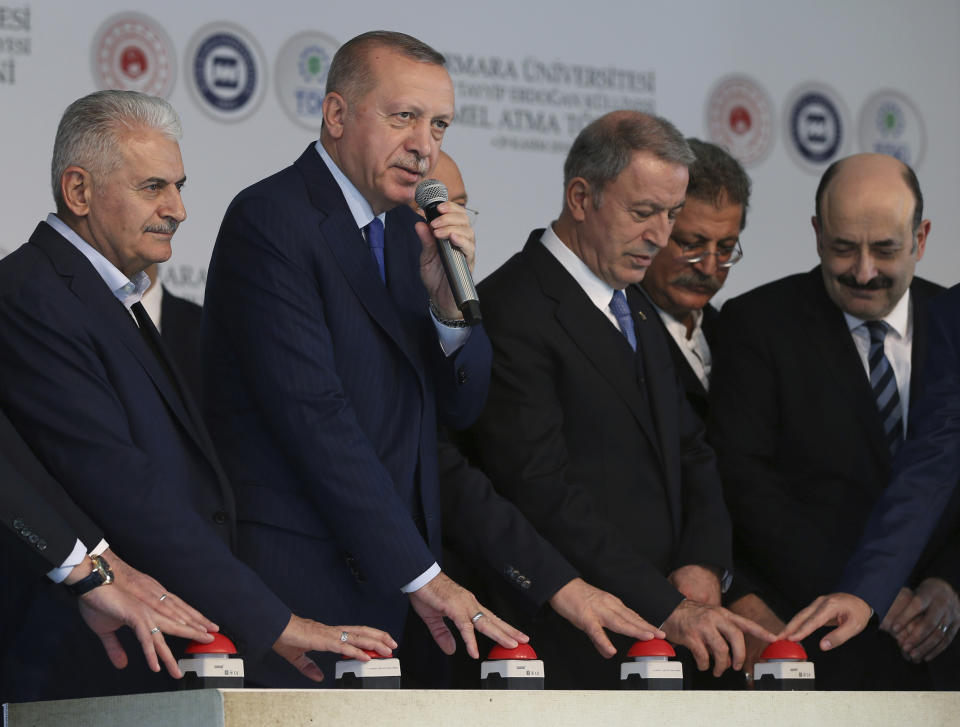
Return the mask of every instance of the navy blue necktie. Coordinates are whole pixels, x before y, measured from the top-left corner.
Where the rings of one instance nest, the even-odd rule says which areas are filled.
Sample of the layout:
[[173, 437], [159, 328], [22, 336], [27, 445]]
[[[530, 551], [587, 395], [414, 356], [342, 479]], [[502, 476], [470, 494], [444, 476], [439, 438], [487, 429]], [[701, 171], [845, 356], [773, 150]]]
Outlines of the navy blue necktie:
[[903, 441], [902, 409], [894, 371], [884, 352], [884, 341], [887, 331], [887, 323], [880, 321], [870, 321], [865, 324], [870, 334], [870, 345], [868, 358], [871, 387], [875, 397], [886, 439], [891, 455], [895, 455]]
[[383, 223], [378, 217], [374, 217], [372, 221], [366, 226], [368, 244], [377, 264], [379, 273], [381, 279], [385, 284], [384, 240], [384, 228]]
[[615, 290], [609, 306], [617, 321], [620, 328], [627, 340], [631, 348], [636, 352], [636, 340], [633, 320], [630, 314], [629, 306], [623, 290]]

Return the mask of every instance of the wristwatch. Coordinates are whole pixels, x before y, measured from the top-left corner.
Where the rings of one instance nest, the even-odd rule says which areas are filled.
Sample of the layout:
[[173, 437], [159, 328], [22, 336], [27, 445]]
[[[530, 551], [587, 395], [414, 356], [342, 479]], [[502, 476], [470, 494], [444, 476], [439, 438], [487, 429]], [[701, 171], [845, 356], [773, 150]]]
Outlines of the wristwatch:
[[71, 593], [76, 596], [80, 596], [88, 592], [101, 585], [111, 584], [114, 579], [113, 573], [106, 559], [99, 555], [89, 555], [93, 566], [93, 570], [89, 575], [77, 582], [66, 586]]

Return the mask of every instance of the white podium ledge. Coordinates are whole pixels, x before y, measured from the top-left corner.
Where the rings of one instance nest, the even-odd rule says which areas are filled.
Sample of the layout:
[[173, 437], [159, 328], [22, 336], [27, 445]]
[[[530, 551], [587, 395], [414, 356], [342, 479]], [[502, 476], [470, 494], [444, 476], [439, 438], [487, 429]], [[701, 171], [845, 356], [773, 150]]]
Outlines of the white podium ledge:
[[960, 692], [722, 692], [718, 691], [658, 692], [591, 691], [369, 690], [209, 690], [4, 705], [4, 727], [319, 727], [323, 725], [374, 725], [378, 727], [522, 725], [526, 726], [573, 727], [596, 724], [606, 727], [634, 727], [639, 724], [702, 727], [706, 725], [762, 726], [815, 725], [819, 727], [862, 725], [877, 727], [892, 725], [956, 726], [960, 712]]

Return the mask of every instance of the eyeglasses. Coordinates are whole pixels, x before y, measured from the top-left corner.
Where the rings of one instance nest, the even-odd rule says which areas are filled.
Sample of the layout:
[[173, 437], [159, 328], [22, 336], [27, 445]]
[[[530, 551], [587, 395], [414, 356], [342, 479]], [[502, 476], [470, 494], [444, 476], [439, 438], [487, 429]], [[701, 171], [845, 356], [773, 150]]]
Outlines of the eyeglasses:
[[707, 250], [707, 244], [699, 242], [684, 243], [671, 238], [680, 248], [682, 256], [687, 263], [694, 264], [701, 262], [711, 255], [715, 256], [717, 267], [722, 268], [729, 268], [738, 262], [744, 255], [739, 240], [733, 245], [720, 246], [714, 251]]

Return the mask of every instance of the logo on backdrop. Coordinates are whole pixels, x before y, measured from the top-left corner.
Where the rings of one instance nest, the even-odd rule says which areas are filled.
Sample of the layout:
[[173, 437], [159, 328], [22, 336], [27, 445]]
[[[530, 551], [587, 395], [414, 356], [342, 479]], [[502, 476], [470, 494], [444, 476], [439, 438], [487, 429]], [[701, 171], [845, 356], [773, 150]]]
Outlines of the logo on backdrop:
[[913, 103], [904, 95], [896, 91], [884, 90], [875, 93], [865, 102], [860, 114], [859, 123], [859, 143], [863, 151], [887, 154], [897, 158], [915, 169], [921, 162], [925, 151], [926, 135], [921, 117]]
[[706, 105], [706, 124], [709, 140], [728, 149], [731, 154], [745, 166], [757, 164], [767, 155], [773, 143], [775, 126], [773, 104], [767, 92], [750, 78], [738, 74], [721, 79], [711, 90]]
[[253, 37], [243, 29], [231, 23], [219, 22], [204, 26], [194, 36], [189, 45], [186, 60], [187, 83], [195, 100], [203, 110], [215, 119], [228, 122], [238, 121], [247, 117], [256, 109], [263, 98], [266, 80], [266, 66], [263, 55]]
[[168, 35], [156, 21], [141, 13], [126, 12], [110, 16], [100, 27], [94, 37], [91, 50], [91, 63], [94, 80], [99, 89], [132, 90], [167, 98], [173, 89], [176, 75], [175, 49]]
[[296, 34], [286, 42], [278, 53], [275, 64], [275, 87], [281, 106], [294, 122], [312, 131], [319, 131], [322, 120], [322, 105], [329, 66], [340, 44], [328, 35], [314, 30]]
[[849, 116], [840, 96], [825, 84], [809, 83], [796, 88], [788, 99], [785, 109], [787, 147], [795, 161], [804, 169], [815, 174], [821, 173], [824, 167], [842, 155], [847, 143], [849, 124]]

